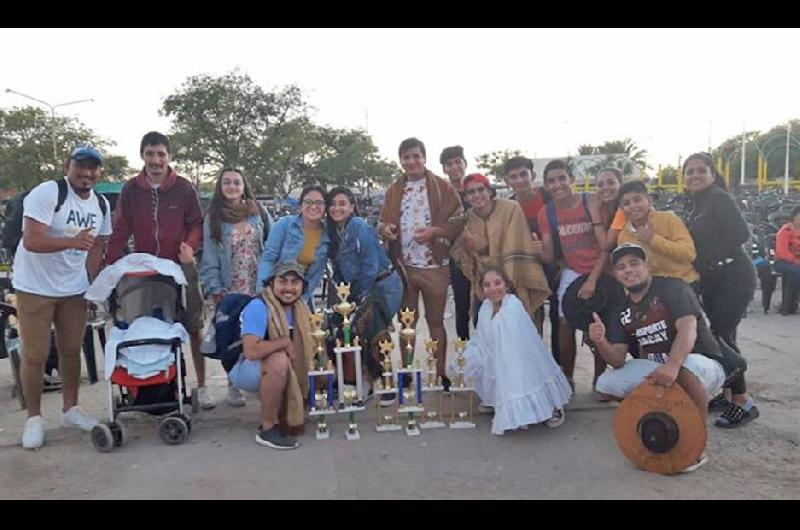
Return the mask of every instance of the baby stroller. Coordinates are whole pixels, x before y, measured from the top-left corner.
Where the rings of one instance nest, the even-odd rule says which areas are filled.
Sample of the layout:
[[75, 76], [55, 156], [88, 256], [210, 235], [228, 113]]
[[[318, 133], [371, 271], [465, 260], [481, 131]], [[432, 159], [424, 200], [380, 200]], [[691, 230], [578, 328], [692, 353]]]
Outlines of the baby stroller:
[[183, 288], [173, 277], [150, 270], [143, 272], [125, 272], [115, 286], [108, 300], [110, 314], [115, 326], [109, 334], [106, 346], [106, 374], [108, 381], [108, 401], [109, 419], [103, 421], [92, 429], [92, 442], [99, 452], [108, 452], [125, 444], [127, 436], [126, 429], [116, 418], [120, 413], [134, 411], [146, 412], [161, 417], [157, 433], [163, 442], [170, 445], [183, 444], [191, 430], [191, 419], [184, 412], [184, 404], [190, 404], [193, 413], [200, 409], [196, 389], [189, 397], [185, 383], [185, 364], [181, 343], [189, 338], [181, 324], [175, 324], [178, 311], [182, 306]]

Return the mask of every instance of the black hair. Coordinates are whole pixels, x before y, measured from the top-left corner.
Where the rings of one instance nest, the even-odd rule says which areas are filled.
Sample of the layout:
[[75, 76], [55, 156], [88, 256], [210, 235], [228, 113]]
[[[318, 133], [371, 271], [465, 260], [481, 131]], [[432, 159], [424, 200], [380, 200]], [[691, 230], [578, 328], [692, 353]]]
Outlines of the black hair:
[[697, 152], [689, 156], [683, 164], [682, 171], [685, 176], [686, 167], [691, 160], [699, 160], [705, 164], [710, 170], [714, 180], [712, 184], [717, 186], [723, 190], [729, 191], [724, 178], [717, 169], [712, 157], [709, 153], [701, 152]]
[[425, 147], [423, 142], [415, 137], [404, 139], [401, 143], [398, 150], [399, 157], [403, 157], [402, 156], [404, 152], [414, 148], [420, 148], [422, 155], [427, 158]]
[[598, 177], [602, 172], [611, 172], [616, 178], [620, 184], [623, 184], [623, 174], [618, 168], [611, 166], [607, 167], [604, 167], [597, 172]]
[[[447, 147], [441, 151], [439, 160], [441, 165], [443, 165], [449, 160], [454, 158], [458, 158], [462, 159], [466, 164], [466, 160], [464, 154], [463, 147], [459, 145]], [[424, 154], [424, 148], [423, 151]]]
[[143, 156], [144, 151], [146, 146], [164, 145], [168, 153], [170, 153], [170, 144], [169, 140], [167, 136], [161, 133], [155, 131], [151, 131], [143, 136], [140, 145], [140, 156]]
[[549, 162], [545, 167], [543, 174], [543, 179], [546, 179], [547, 174], [549, 171], [556, 170], [560, 169], [565, 171], [569, 177], [574, 178], [572, 171], [569, 164], [565, 160], [559, 159], [554, 159]]
[[506, 273], [503, 268], [497, 265], [490, 265], [481, 273], [480, 278], [480, 284], [482, 288], [484, 279], [489, 272], [493, 272], [499, 275], [503, 279], [506, 284], [507, 288], [507, 292], [511, 294], [516, 294], [516, 290], [513, 283]]
[[619, 198], [621, 198], [627, 193], [639, 193], [649, 195], [649, 192], [644, 182], [639, 180], [627, 182], [621, 186], [619, 193]]
[[[349, 188], [342, 186], [336, 186], [327, 193], [326, 202], [326, 212], [328, 212], [333, 202], [334, 197], [341, 194], [346, 196], [354, 208], [351, 218], [355, 216], [359, 216], [356, 199], [353, 193]], [[329, 237], [328, 256], [332, 261], [336, 258], [340, 241], [339, 240], [337, 223], [330, 221], [327, 227]], [[349, 221], [349, 218], [345, 224], [345, 227]]]
[[793, 220], [796, 216], [800, 214], [800, 206], [796, 206], [796, 207], [792, 209], [790, 219]]
[[322, 196], [323, 200], [327, 203], [327, 193], [324, 187], [319, 184], [310, 184], [312, 185], [305, 186], [302, 190], [300, 195], [299, 202], [301, 204], [308, 193], [315, 191], [319, 192]]
[[532, 172], [534, 166], [532, 160], [526, 157], [522, 156], [518, 156], [511, 158], [504, 163], [503, 170], [503, 174], [506, 175], [512, 170], [521, 167], [525, 167]]

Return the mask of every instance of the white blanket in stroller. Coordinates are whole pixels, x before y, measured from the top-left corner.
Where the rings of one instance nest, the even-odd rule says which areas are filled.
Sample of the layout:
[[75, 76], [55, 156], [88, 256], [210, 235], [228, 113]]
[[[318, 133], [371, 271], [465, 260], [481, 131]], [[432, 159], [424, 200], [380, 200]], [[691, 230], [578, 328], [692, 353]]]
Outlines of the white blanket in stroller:
[[133, 253], [125, 256], [110, 266], [103, 269], [85, 293], [84, 298], [90, 301], [105, 303], [120, 280], [125, 274], [135, 272], [144, 272], [154, 270], [163, 275], [172, 277], [178, 284], [183, 286], [187, 285], [187, 280], [180, 266], [171, 260], [161, 258], [145, 253]]
[[178, 323], [170, 324], [156, 318], [143, 316], [135, 319], [128, 329], [112, 328], [105, 346], [105, 368], [104, 373], [106, 380], [110, 379], [115, 367], [120, 366], [125, 367], [130, 375], [135, 378], [144, 379], [168, 370], [175, 360], [169, 345], [148, 345], [125, 348], [120, 351], [120, 358], [116, 356], [117, 345], [124, 341], [147, 339], [165, 339], [180, 338], [182, 342], [189, 342], [189, 336], [183, 325]]

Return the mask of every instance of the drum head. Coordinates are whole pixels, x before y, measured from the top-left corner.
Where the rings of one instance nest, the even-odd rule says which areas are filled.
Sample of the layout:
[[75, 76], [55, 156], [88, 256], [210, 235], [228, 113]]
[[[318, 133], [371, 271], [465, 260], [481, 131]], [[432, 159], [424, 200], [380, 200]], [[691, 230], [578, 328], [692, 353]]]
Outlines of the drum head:
[[668, 388], [652, 384], [648, 381], [644, 381], [620, 404], [613, 421], [614, 434], [621, 452], [638, 467], [647, 471], [663, 474], [673, 474], [678, 473], [697, 461], [705, 448], [707, 437], [706, 426], [697, 407], [685, 391], [678, 385]]

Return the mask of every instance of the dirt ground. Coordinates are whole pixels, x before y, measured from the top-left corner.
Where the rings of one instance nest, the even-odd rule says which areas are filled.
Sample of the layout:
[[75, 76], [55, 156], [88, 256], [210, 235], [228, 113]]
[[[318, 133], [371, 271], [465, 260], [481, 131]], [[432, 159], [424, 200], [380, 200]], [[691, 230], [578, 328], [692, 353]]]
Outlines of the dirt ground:
[[[362, 439], [350, 443], [344, 439], [346, 416], [331, 419], [331, 439], [316, 441], [311, 423], [299, 450], [282, 452], [259, 446], [253, 441], [260, 411], [255, 395], [249, 395], [246, 407], [235, 409], [225, 405], [225, 373], [216, 361], [209, 362], [209, 388], [219, 403], [216, 409], [194, 414], [192, 434], [183, 446], [167, 446], [158, 439], [154, 418], [136, 412], [124, 419], [131, 435], [127, 445], [104, 455], [94, 449], [87, 433], [59, 428], [61, 399], [58, 393], [44, 394], [43, 408], [48, 427], [46, 445], [38, 451], [24, 451], [19, 444], [26, 415], [13, 396], [10, 362], [0, 360], [0, 499], [77, 498], [88, 499], [245, 498], [303, 498], [336, 499], [392, 498], [580, 498], [667, 499], [800, 498], [800, 350], [798, 346], [800, 316], [763, 315], [757, 301], [740, 327], [740, 345], [749, 361], [748, 384], [761, 412], [761, 418], [744, 428], [726, 431], [709, 424], [708, 452], [711, 462], [693, 474], [669, 477], [638, 471], [617, 449], [610, 426], [616, 405], [596, 402], [591, 392], [592, 360], [587, 348], [579, 350], [576, 374], [577, 394], [567, 409], [565, 425], [555, 430], [540, 425], [501, 436], [490, 435], [490, 416], [477, 414], [477, 430], [425, 430], [420, 437], [407, 437], [403, 432], [375, 433], [375, 401], [358, 418]], [[90, 385], [84, 377], [80, 405], [100, 418], [106, 416], [106, 382]], [[418, 356], [424, 355], [423, 340], [428, 337], [422, 319], [418, 332]], [[449, 337], [454, 337], [453, 318], [448, 319]], [[103, 361], [98, 353], [99, 371]]]

